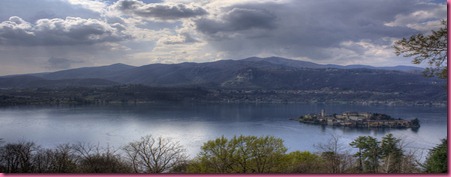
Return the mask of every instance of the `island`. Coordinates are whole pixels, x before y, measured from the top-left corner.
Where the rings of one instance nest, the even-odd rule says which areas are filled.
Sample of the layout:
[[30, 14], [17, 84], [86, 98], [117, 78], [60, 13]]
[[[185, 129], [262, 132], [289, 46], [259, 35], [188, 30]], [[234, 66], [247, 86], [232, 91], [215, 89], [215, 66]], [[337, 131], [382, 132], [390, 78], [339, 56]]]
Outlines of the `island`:
[[321, 125], [337, 126], [359, 128], [419, 128], [420, 126], [419, 120], [416, 118], [412, 120], [395, 119], [390, 116], [385, 114], [364, 112], [345, 112], [341, 114], [337, 114], [327, 115], [324, 109], [322, 109], [320, 114], [308, 114], [301, 116], [297, 119], [302, 123]]

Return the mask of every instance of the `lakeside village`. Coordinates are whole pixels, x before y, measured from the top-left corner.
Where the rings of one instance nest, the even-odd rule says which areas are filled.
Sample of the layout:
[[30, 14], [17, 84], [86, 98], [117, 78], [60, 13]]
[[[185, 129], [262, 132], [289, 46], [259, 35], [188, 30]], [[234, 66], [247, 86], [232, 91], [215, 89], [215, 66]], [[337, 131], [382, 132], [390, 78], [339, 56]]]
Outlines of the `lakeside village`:
[[346, 112], [339, 114], [326, 115], [325, 111], [326, 110], [322, 109], [320, 114], [308, 114], [300, 116], [298, 120], [302, 123], [321, 125], [337, 126], [357, 128], [420, 128], [419, 120], [416, 118], [412, 120], [395, 119], [388, 115], [384, 114], [363, 112]]

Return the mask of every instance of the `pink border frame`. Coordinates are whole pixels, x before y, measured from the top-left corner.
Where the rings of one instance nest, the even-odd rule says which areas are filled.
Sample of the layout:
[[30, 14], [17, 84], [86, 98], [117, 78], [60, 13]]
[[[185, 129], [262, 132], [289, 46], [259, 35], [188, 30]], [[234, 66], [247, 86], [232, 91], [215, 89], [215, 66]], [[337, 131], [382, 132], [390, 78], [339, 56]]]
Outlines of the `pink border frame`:
[[[52, 176], [56, 177], [61, 176], [82, 177], [96, 177], [119, 176], [138, 176], [142, 177], [149, 176], [162, 176], [173, 177], [188, 176], [192, 177], [197, 176], [205, 176], [226, 177], [231, 176], [235, 177], [256, 176], [276, 177], [283, 176], [376, 176], [392, 176], [390, 175], [378, 174], [374, 175], [370, 174], [365, 174], [361, 175], [359, 174], [355, 175], [349, 174], [336, 174], [314, 175], [292, 174], [283, 175], [283, 174], [279, 175], [269, 174], [268, 175], [264, 174], [257, 174], [241, 175], [229, 174], [225, 175], [221, 174], [217, 175], [201, 174], [128, 174], [124, 175], [110, 174], [101, 174], [97, 175], [91, 174], [83, 175], [85, 174], [70, 174], [66, 175], [56, 174], [10, 174], [6, 175], [0, 172], [0, 177], [13, 176], [21, 177], [44, 176]], [[449, 116], [451, 112], [450, 107], [451, 98], [449, 94], [451, 90], [449, 84], [451, 74], [451, 70], [448, 69], [448, 97], [448, 106], [447, 104], [448, 109], [447, 113], [448, 117], [448, 137], [450, 134], [449, 128], [451, 124], [449, 120]], [[413, 176], [417, 177], [422, 176], [449, 176], [449, 171], [448, 174], [410, 174], [392, 175], [394, 176], [405, 177], [409, 177]], [[451, 18], [450, 7], [451, 0], [447, 0], [447, 20]], [[448, 49], [447, 54], [449, 63], [449, 57], [451, 52]], [[451, 26], [450, 23], [447, 23], [448, 30]], [[448, 169], [450, 166], [450, 162], [448, 159]], [[448, 44], [451, 40], [448, 36]], [[449, 155], [449, 149], [448, 151], [448, 157]], [[449, 31], [448, 34], [449, 37]], [[448, 143], [449, 145], [449, 140]]]

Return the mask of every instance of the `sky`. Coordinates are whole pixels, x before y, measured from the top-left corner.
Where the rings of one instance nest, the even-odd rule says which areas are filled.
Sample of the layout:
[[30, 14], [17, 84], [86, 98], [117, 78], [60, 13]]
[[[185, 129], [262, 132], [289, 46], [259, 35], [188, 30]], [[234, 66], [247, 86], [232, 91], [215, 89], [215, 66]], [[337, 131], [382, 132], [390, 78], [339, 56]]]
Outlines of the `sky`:
[[0, 75], [5, 75], [54, 71], [80, 67], [99, 66], [121, 63], [138, 66], [156, 63], [208, 62], [226, 59], [241, 59], [254, 56], [261, 57], [275, 56], [324, 64], [336, 64], [343, 65], [360, 64], [378, 66], [412, 65], [411, 59], [394, 55], [393, 45], [396, 40], [420, 33], [426, 34], [441, 27], [440, 20], [446, 19], [446, 2], [428, 0], [271, 0], [0, 0]]

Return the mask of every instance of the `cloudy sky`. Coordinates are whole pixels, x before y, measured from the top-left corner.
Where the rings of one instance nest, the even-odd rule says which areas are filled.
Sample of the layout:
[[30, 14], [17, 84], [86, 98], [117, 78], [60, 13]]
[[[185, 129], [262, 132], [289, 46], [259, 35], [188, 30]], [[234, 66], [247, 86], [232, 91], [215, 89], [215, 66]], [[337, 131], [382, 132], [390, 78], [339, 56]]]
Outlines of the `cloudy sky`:
[[427, 33], [440, 27], [440, 19], [446, 19], [446, 1], [426, 0], [242, 0], [0, 0], [0, 75], [53, 71], [86, 66], [97, 66], [121, 63], [138, 66], [155, 63], [206, 62], [224, 59], [239, 59], [255, 56], [262, 57], [277, 56], [326, 64], [363, 64], [377, 66], [412, 65], [409, 58], [396, 57], [392, 48], [393, 42], [401, 38], [420, 33]]

